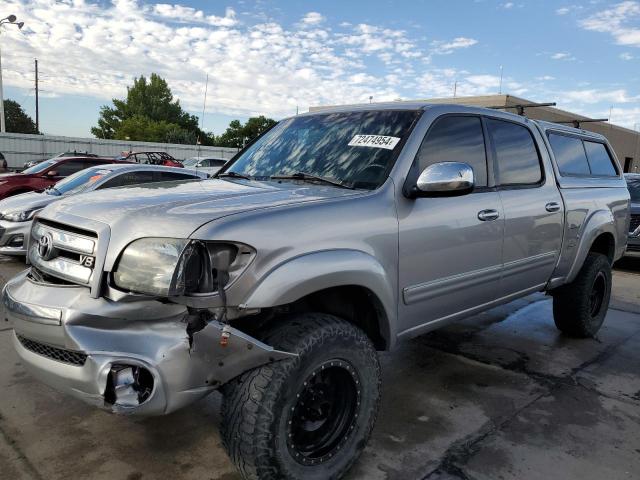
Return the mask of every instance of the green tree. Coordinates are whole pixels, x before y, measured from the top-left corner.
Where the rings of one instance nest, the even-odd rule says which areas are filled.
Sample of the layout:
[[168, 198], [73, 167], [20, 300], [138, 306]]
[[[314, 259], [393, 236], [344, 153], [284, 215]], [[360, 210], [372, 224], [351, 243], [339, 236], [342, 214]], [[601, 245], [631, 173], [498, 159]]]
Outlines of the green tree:
[[183, 110], [178, 100], [174, 100], [173, 95], [166, 81], [157, 74], [152, 73], [149, 79], [143, 76], [135, 79], [133, 86], [127, 88], [127, 96], [125, 100], [113, 99], [112, 106], [106, 105], [101, 107], [98, 125], [90, 129], [97, 138], [116, 139], [126, 139], [144, 141], [186, 143], [195, 143], [197, 137], [208, 138], [198, 127], [198, 118]]
[[30, 116], [26, 114], [20, 104], [15, 101], [7, 99], [4, 103], [5, 119], [6, 131], [12, 133], [38, 134], [39, 133], [34, 122]]
[[244, 125], [238, 120], [231, 121], [225, 132], [219, 136], [215, 138], [215, 145], [218, 146], [238, 148], [242, 147], [261, 134], [265, 131], [274, 126], [277, 122], [274, 120], [261, 115], [261, 116], [249, 118]]

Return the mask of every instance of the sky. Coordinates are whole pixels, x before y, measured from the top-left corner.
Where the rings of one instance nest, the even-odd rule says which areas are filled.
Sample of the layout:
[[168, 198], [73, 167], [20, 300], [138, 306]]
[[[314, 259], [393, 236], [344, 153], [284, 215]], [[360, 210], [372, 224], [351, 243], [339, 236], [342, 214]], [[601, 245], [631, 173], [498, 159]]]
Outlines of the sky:
[[[454, 0], [340, 0], [307, 1], [269, 0], [176, 0], [172, 3], [159, 3], [143, 0], [1, 0], [0, 17], [14, 13], [25, 25], [22, 30], [6, 25], [0, 33], [5, 98], [17, 100], [29, 114], [34, 115], [34, 57], [39, 61], [41, 130], [49, 135], [88, 136], [98, 119], [100, 106], [110, 103], [112, 98], [124, 98], [133, 78], [155, 72], [165, 78], [185, 109], [200, 117], [204, 130], [222, 133], [230, 121], [260, 114], [279, 119], [307, 110], [312, 105], [389, 101], [453, 96], [455, 84], [457, 96], [498, 94], [503, 69], [502, 92], [541, 102], [557, 102], [557, 107], [594, 117], [610, 117], [613, 123], [640, 130], [640, 1]], [[209, 79], [205, 106], [204, 97], [207, 74]]]

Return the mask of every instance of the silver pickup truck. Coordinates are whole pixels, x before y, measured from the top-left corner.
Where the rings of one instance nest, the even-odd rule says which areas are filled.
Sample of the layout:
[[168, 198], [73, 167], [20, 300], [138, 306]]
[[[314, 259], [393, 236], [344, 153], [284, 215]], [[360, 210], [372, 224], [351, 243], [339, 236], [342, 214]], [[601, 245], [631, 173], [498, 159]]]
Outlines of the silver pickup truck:
[[629, 193], [614, 154], [603, 136], [501, 112], [462, 106], [393, 103], [331, 109], [285, 119], [232, 159], [214, 178], [203, 182], [130, 187], [83, 194], [54, 203], [37, 215], [31, 232], [28, 256], [31, 267], [7, 283], [2, 295], [7, 317], [14, 326], [13, 343], [24, 365], [40, 380], [93, 404], [121, 414], [167, 414], [219, 389], [223, 395], [221, 438], [244, 479], [339, 478], [348, 470], [364, 447], [374, 425], [380, 398], [380, 369], [376, 351], [391, 350], [400, 341], [536, 291], [552, 294], [555, 325], [567, 336], [594, 337], [605, 319], [611, 291], [611, 264], [625, 252], [629, 222]]

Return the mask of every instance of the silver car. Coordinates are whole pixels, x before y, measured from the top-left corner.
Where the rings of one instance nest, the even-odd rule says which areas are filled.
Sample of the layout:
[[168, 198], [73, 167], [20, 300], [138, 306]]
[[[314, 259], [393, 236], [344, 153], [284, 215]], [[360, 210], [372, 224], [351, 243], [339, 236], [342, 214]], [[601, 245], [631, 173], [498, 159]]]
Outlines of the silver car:
[[625, 252], [629, 222], [629, 194], [616, 158], [604, 136], [493, 110], [461, 106], [395, 102], [381, 105], [348, 106], [286, 118], [250, 145], [210, 180], [106, 190], [60, 201], [44, 209], [34, 221], [28, 255], [32, 267], [8, 282], [3, 292], [6, 318], [14, 325], [13, 344], [23, 365], [37, 378], [80, 399], [119, 414], [161, 415], [189, 405], [218, 388], [223, 393], [220, 437], [244, 479], [339, 479], [357, 459], [372, 431], [380, 402], [382, 377], [377, 351], [391, 350], [404, 340], [537, 291], [553, 295], [553, 320], [560, 331], [571, 337], [594, 337], [605, 320], [611, 292], [611, 264]]
[[130, 164], [108, 164], [87, 168], [66, 178], [43, 192], [30, 192], [14, 196], [0, 201], [0, 254], [9, 255], [26, 255], [26, 242], [34, 216], [49, 204], [76, 194], [115, 187], [137, 184], [178, 180], [185, 180], [202, 179], [208, 177], [205, 173], [192, 170], [147, 165], [145, 166]]

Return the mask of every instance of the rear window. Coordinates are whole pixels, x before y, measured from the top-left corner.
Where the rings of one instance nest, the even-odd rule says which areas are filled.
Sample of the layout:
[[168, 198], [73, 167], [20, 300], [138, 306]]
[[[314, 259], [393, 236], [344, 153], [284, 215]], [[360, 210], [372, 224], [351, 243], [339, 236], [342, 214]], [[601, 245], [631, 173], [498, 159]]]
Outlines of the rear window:
[[562, 175], [589, 175], [590, 171], [585, 150], [580, 139], [578, 138], [554, 134], [550, 134], [549, 139], [559, 170]]
[[584, 144], [592, 175], [607, 176], [617, 176], [617, 172], [613, 164], [613, 161], [608, 152], [604, 144], [588, 141], [584, 141]]

